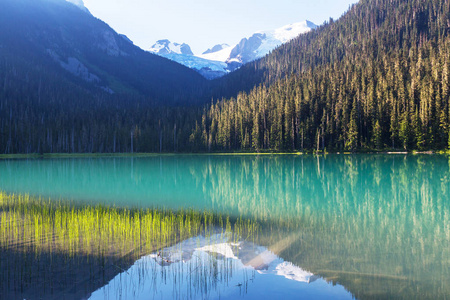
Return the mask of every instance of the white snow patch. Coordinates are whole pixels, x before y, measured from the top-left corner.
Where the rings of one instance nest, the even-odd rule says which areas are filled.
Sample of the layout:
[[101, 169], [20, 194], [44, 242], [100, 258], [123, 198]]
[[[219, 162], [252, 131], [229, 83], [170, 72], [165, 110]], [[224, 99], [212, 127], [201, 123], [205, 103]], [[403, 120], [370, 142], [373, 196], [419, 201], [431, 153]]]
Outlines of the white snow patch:
[[261, 58], [269, 53], [274, 49], [286, 43], [302, 34], [306, 33], [317, 27], [309, 21], [304, 21], [296, 23], [287, 25], [274, 30], [262, 31], [256, 33], [265, 34], [266, 38], [262, 42], [261, 46], [255, 51], [255, 59]]
[[209, 60], [222, 62], [226, 62], [230, 56], [233, 47], [229, 46], [217, 52], [216, 52], [205, 54], [201, 54], [196, 56], [198, 57]]
[[182, 54], [181, 51], [181, 45], [176, 43], [170, 43], [169, 46], [169, 48], [172, 53], [181, 54]]
[[283, 43], [285, 43], [296, 37], [300, 35], [308, 32], [317, 26], [310, 26], [313, 24], [307, 21], [303, 21], [303, 22], [296, 23], [284, 26], [275, 30], [266, 32], [266, 34], [272, 34], [273, 37]]

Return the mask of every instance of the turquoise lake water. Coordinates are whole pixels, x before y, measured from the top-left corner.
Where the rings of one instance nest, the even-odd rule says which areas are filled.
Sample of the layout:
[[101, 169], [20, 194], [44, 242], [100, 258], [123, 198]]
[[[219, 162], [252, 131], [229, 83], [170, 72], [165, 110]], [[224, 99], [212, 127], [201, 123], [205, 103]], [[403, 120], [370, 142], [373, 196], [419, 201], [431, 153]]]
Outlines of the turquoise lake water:
[[[240, 269], [254, 275], [247, 275], [247, 291], [242, 291], [239, 279], [233, 287], [239, 287], [239, 298], [264, 298], [259, 291], [267, 288], [267, 295], [277, 295], [277, 288], [263, 283], [271, 276], [284, 282], [276, 285], [283, 288], [283, 297], [297, 299], [303, 293], [305, 298], [343, 298], [376, 299], [380, 298], [441, 299], [450, 298], [450, 159], [444, 155], [366, 155], [289, 156], [152, 156], [140, 158], [105, 158], [6, 160], [0, 160], [0, 190], [11, 193], [26, 193], [53, 199], [66, 199], [84, 203], [101, 203], [118, 206], [141, 207], [193, 208], [258, 220], [262, 225], [261, 232], [252, 249], [260, 247], [277, 256], [272, 261], [290, 264], [293, 276], [277, 269], [277, 264], [250, 265], [233, 251], [233, 258]], [[315, 280], [295, 280], [297, 272], [303, 272]], [[211, 298], [226, 298], [207, 289]], [[104, 296], [100, 290], [92, 294], [93, 299]], [[116, 294], [108, 291], [110, 298], [116, 298]], [[220, 285], [216, 282], [216, 290], [221, 291]], [[174, 290], [175, 286], [169, 285], [168, 290]], [[323, 294], [328, 288], [331, 294]]]

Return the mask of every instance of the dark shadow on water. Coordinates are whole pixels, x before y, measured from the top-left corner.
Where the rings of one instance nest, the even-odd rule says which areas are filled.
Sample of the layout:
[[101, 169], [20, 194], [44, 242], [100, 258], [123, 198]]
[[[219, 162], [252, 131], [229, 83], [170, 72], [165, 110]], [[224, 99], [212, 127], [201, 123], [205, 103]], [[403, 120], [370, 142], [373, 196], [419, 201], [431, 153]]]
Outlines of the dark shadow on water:
[[131, 255], [125, 256], [119, 259], [111, 257], [98, 257], [87, 255], [76, 255], [72, 256], [62, 253], [48, 253], [44, 252], [40, 253], [23, 249], [19, 250], [10, 250], [0, 249], [0, 299], [15, 299], [19, 300], [28, 299], [59, 299], [76, 300], [89, 298], [92, 292], [105, 285], [118, 274], [129, 268], [134, 262], [134, 257]]

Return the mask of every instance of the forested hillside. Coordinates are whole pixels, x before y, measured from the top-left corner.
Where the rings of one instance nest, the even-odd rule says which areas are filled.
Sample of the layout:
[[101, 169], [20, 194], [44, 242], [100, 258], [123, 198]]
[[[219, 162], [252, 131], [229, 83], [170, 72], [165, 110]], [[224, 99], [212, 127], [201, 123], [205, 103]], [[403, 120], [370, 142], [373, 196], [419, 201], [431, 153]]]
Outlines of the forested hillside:
[[266, 57], [243, 68], [225, 79], [230, 87], [224, 86], [225, 91], [237, 85], [244, 90], [258, 82], [265, 83], [247, 93], [240, 93], [236, 98], [221, 101], [211, 106], [205, 111], [200, 125], [194, 131], [195, 140], [203, 145], [203, 150], [223, 150], [262, 149], [291, 150], [314, 149], [351, 150], [395, 148], [400, 149], [446, 149], [449, 141], [450, 0], [363, 0], [354, 6], [339, 21], [329, 23], [310, 33], [282, 46]]
[[[158, 105], [139, 95], [109, 94], [97, 89], [83, 89], [75, 83], [69, 81], [61, 74], [41, 70], [41, 76], [37, 78], [28, 75], [33, 73], [33, 69], [4, 66], [9, 63], [7, 60], [0, 62], [0, 153], [92, 153], [137, 152], [188, 151], [192, 125], [201, 113], [201, 109], [196, 107], [184, 108]], [[41, 64], [32, 68], [42, 68]]]
[[106, 24], [66, 1], [54, 0], [1, 0], [0, 5], [0, 153], [9, 153], [142, 152], [176, 151], [180, 149], [189, 149], [188, 141], [192, 126], [199, 114], [197, 106], [187, 110], [175, 107], [175, 105], [195, 106], [205, 102], [208, 98], [202, 94], [207, 91], [206, 80], [196, 72], [166, 59], [143, 51], [119, 35]]

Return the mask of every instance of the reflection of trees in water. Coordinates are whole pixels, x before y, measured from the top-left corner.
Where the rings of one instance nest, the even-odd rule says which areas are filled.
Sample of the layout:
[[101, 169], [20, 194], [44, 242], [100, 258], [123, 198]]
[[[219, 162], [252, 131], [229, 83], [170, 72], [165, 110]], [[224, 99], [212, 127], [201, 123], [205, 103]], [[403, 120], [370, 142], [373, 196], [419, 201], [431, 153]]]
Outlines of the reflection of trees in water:
[[232, 158], [210, 162], [214, 171], [208, 174], [204, 184], [209, 184], [210, 197], [215, 207], [262, 220], [268, 224], [261, 234], [261, 243], [268, 246], [277, 244], [281, 236], [296, 234], [294, 241], [279, 252], [283, 258], [311, 271], [321, 274], [342, 283], [346, 282], [356, 295], [365, 297], [415, 295], [422, 297], [441, 297], [450, 293], [450, 289], [442, 284], [450, 280], [450, 224], [449, 220], [450, 206], [448, 195], [450, 179], [448, 160], [446, 156], [400, 156], [378, 155], [334, 156], [322, 157]]

